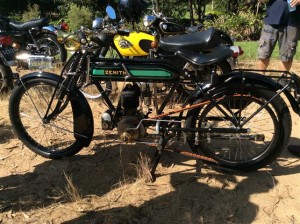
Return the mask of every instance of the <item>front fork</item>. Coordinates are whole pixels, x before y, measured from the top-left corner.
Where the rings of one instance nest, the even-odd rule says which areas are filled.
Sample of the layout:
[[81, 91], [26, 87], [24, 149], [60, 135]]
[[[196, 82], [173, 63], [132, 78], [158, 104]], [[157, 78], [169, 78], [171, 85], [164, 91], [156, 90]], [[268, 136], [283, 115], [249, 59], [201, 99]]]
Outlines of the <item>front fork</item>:
[[[50, 73], [36, 73], [38, 72], [26, 75], [20, 78], [20, 84], [24, 87], [27, 93], [26, 82], [32, 79], [44, 77], [42, 78], [47, 79], [57, 82], [56, 86], [49, 103], [45, 114], [40, 114], [37, 108], [36, 109], [39, 116], [43, 123], [50, 123], [54, 119], [70, 104], [71, 104], [73, 116], [73, 133], [75, 138], [84, 146], [88, 146], [90, 143], [93, 135], [94, 129], [93, 115], [90, 107], [86, 99], [80, 91], [74, 86], [73, 88], [64, 86], [64, 82], [68, 83], [57, 75]], [[55, 97], [58, 99], [56, 105], [53, 105]], [[72, 83], [72, 79], [68, 81]], [[36, 102], [32, 102], [34, 106]], [[54, 107], [54, 110], [49, 110]]]

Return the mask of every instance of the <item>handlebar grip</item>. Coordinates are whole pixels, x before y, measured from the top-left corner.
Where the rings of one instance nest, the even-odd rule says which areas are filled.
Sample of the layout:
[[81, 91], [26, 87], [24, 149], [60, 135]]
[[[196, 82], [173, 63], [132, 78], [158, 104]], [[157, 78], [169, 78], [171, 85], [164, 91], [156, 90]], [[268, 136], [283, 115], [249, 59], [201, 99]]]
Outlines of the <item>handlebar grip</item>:
[[130, 31], [124, 30], [119, 30], [118, 29], [117, 34], [124, 36], [129, 36], [130, 35]]
[[78, 39], [81, 44], [86, 44], [87, 43], [87, 39], [85, 33], [83, 31], [79, 30], [78, 33]]

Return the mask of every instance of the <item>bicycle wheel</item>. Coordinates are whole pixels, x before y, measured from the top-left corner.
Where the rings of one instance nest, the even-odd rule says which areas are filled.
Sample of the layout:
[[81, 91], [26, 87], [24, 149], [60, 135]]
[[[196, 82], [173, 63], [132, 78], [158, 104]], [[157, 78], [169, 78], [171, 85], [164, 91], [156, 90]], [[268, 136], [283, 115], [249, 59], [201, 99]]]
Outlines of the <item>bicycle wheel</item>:
[[[101, 98], [102, 94], [101, 93], [98, 89], [94, 83], [90, 83], [86, 84], [83, 84], [80, 89], [80, 90], [86, 98], [91, 99], [96, 99]], [[112, 82], [110, 81], [99, 81], [99, 83], [102, 87], [107, 95], [109, 96], [112, 91]]]
[[206, 155], [216, 160], [222, 166], [233, 169], [243, 171], [252, 171], [261, 168], [275, 160], [284, 148], [290, 135], [291, 117], [286, 105], [282, 99], [278, 96], [269, 104], [263, 107], [266, 101], [270, 99], [275, 94], [266, 90], [262, 91], [253, 89], [247, 91], [244, 95], [238, 94], [238, 91], [218, 95], [216, 103], [210, 103], [200, 111], [200, 109], [196, 109], [191, 112], [186, 123], [187, 127], [192, 128], [197, 127], [202, 130], [197, 133], [189, 133], [187, 139], [189, 146], [196, 152], [202, 152]]
[[[177, 94], [178, 93], [174, 98], [176, 99], [172, 100], [176, 103], [183, 103], [186, 98], [192, 93], [195, 88], [195, 84], [186, 84], [182, 83], [181, 86], [180, 84], [176, 90]], [[216, 66], [215, 75], [222, 75], [228, 73], [232, 71], [231, 67], [228, 61], [226, 60], [224, 60], [217, 63], [216, 62]], [[203, 69], [205, 70], [198, 71], [198, 77], [197, 75], [198, 82], [210, 82], [211, 80], [211, 71], [208, 69]]]
[[[49, 122], [44, 117], [48, 108], [49, 103], [54, 92], [57, 82], [48, 79], [40, 78], [36, 78], [23, 83], [15, 88], [12, 93], [9, 104], [9, 114], [13, 129], [19, 138], [29, 149], [42, 156], [48, 158], [57, 159], [66, 156], [70, 156], [75, 154], [83, 148], [83, 147], [75, 137], [73, 130], [74, 126], [73, 114], [74, 112], [70, 102], [69, 104], [66, 99], [62, 103], [63, 107], [59, 111]], [[53, 112], [58, 100], [55, 96], [53, 102], [48, 114]]]

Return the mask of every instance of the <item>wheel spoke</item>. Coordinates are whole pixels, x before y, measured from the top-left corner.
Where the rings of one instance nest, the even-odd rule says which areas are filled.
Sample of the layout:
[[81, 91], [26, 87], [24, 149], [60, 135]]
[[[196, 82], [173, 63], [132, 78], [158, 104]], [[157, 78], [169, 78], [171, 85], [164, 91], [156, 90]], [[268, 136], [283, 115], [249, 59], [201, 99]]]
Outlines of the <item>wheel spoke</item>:
[[[70, 151], [70, 154], [75, 153], [83, 147], [77, 144], [77, 140], [75, 136], [83, 136], [74, 132], [74, 122], [73, 109], [71, 103], [67, 101], [63, 103], [63, 107], [60, 108], [59, 112], [49, 120], [43, 118], [47, 110], [57, 84], [56, 82], [42, 78], [43, 81], [34, 80], [29, 84], [25, 83], [23, 86], [19, 86], [15, 94], [15, 108], [13, 117], [17, 124], [12, 123], [15, 127], [17, 133], [26, 143], [28, 147], [39, 154], [52, 156], [58, 158], [63, 156]], [[58, 97], [54, 97], [53, 101], [50, 108], [49, 113], [53, 113], [58, 101]]]

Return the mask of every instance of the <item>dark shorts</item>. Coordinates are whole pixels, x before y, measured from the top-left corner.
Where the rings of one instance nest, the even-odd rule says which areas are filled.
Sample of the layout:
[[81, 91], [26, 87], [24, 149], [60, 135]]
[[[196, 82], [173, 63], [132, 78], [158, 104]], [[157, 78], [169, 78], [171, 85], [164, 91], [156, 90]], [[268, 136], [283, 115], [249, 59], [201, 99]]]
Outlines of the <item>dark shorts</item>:
[[300, 33], [299, 27], [283, 26], [278, 26], [264, 25], [261, 34], [260, 41], [259, 39], [258, 58], [261, 59], [268, 59], [270, 58], [273, 51], [278, 40], [279, 50], [279, 58], [280, 60], [285, 62], [290, 61], [292, 61], [296, 53], [296, 51], [298, 40]]

